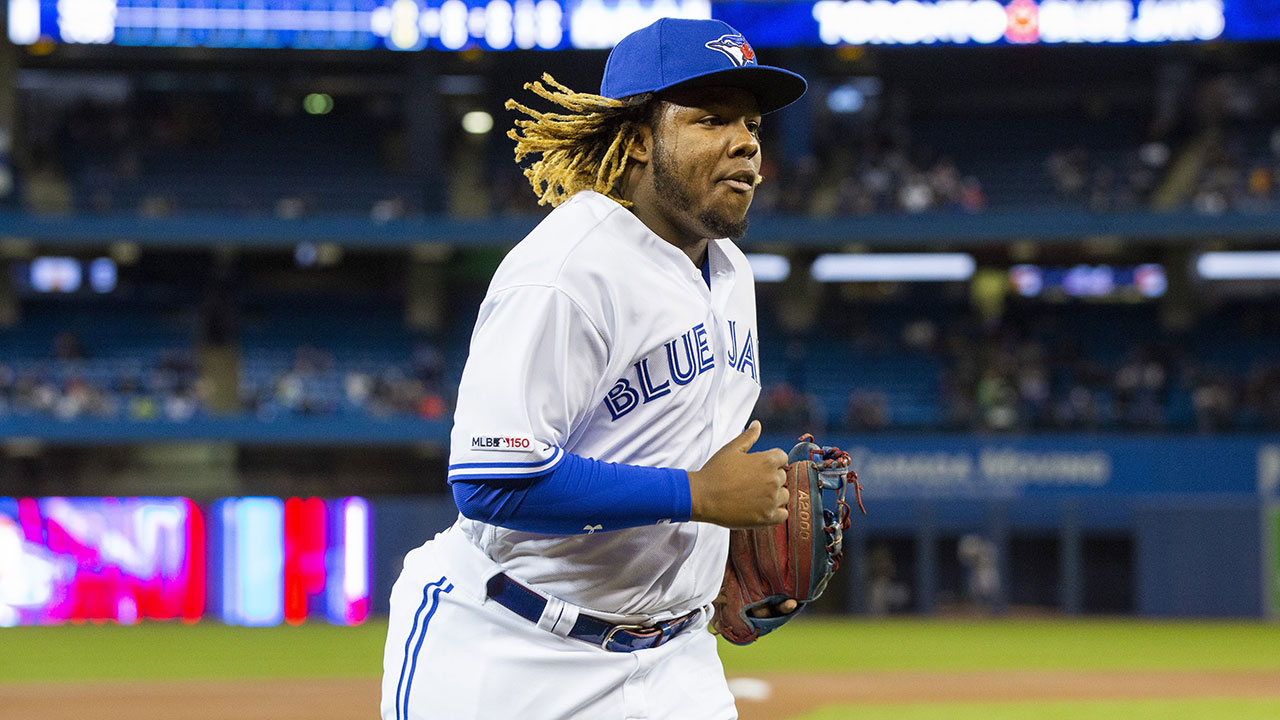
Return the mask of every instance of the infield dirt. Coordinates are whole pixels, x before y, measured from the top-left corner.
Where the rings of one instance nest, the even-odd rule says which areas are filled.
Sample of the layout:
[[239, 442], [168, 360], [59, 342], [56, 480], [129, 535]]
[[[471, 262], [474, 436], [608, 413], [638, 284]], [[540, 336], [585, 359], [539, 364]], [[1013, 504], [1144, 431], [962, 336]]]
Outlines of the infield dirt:
[[[1209, 697], [1280, 698], [1280, 671], [1047, 672], [1043, 671], [1009, 671], [1001, 672], [945, 673], [878, 672], [841, 675], [749, 674], [768, 686], [767, 698], [738, 701], [742, 720], [784, 720], [814, 710], [820, 704], [1127, 699], [1168, 699]], [[117, 720], [349, 720], [376, 717], [380, 682], [375, 678], [155, 682], [128, 681], [114, 682], [0, 685], [0, 720], [82, 720], [87, 717]]]

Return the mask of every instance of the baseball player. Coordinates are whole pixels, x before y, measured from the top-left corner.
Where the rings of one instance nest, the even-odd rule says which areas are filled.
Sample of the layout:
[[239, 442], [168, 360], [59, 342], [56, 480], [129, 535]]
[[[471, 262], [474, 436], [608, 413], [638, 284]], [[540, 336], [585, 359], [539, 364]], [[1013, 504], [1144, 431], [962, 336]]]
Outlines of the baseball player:
[[753, 272], [730, 238], [741, 237], [761, 165], [760, 116], [793, 102], [805, 92], [805, 80], [790, 71], [760, 65], [745, 38], [720, 21], [663, 19], [624, 38], [608, 57], [599, 95], [572, 92], [549, 76], [525, 86], [559, 108], [548, 114], [508, 101], [528, 118], [516, 121], [516, 158], [541, 155], [525, 172], [542, 203], [556, 207], [501, 263], [481, 304], [459, 390], [448, 476], [461, 515], [455, 525], [408, 554], [392, 595], [380, 710], [384, 720], [423, 718], [719, 719], [737, 717], [707, 620], [725, 573], [729, 528], [767, 526], [786, 520], [783, 450], [751, 451], [762, 428], [748, 419], [761, 387]]

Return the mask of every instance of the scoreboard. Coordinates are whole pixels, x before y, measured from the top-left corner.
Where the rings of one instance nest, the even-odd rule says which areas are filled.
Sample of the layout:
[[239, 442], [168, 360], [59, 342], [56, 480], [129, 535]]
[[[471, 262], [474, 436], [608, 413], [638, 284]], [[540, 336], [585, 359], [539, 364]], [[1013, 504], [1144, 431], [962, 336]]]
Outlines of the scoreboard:
[[167, 47], [436, 50], [608, 49], [628, 33], [660, 17], [715, 18], [728, 22], [760, 47], [861, 45], [1112, 44], [1280, 39], [1280, 3], [1272, 0], [741, 0], [720, 2], [709, 0], [0, 0], [7, 3], [9, 37], [15, 44], [64, 43]]
[[363, 498], [224, 498], [205, 506], [177, 497], [58, 497], [38, 498], [0, 497], [0, 627], [92, 622], [132, 625], [145, 620], [179, 620], [189, 623], [212, 617], [229, 624], [252, 626], [291, 624], [323, 619], [336, 626], [361, 624], [369, 614], [372, 561], [370, 504]]

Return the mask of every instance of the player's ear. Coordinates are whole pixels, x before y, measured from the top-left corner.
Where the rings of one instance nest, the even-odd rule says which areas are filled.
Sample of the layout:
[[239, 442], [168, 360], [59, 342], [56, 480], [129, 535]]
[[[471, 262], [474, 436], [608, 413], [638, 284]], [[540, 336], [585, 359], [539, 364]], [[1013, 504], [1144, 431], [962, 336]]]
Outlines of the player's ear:
[[628, 154], [629, 158], [639, 164], [646, 164], [651, 160], [655, 147], [657, 128], [664, 118], [665, 113], [669, 107], [669, 103], [657, 97], [653, 97], [646, 104], [641, 112], [642, 119], [637, 124], [638, 128], [636, 140], [633, 144]]
[[647, 124], [638, 124], [635, 140], [631, 145], [628, 154], [629, 159], [638, 163], [647, 164], [650, 160], [652, 153], [654, 141], [653, 128]]

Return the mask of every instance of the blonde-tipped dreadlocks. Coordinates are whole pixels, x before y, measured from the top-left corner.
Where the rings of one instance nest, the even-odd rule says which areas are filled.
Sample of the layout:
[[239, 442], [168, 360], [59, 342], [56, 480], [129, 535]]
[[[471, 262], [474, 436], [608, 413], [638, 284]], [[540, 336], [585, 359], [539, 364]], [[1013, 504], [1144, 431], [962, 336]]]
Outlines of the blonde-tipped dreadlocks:
[[516, 141], [515, 158], [518, 163], [530, 154], [540, 153], [542, 157], [524, 170], [541, 204], [558, 205], [580, 190], [590, 189], [608, 196], [628, 207], [630, 203], [619, 196], [619, 181], [627, 166], [629, 153], [639, 135], [639, 126], [646, 118], [642, 114], [651, 96], [647, 94], [619, 100], [572, 91], [545, 72], [541, 80], [525, 84], [524, 88], [565, 109], [570, 113], [541, 113], [509, 98], [504, 107], [521, 111], [533, 119], [517, 119], [507, 136]]

